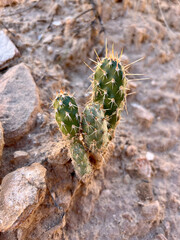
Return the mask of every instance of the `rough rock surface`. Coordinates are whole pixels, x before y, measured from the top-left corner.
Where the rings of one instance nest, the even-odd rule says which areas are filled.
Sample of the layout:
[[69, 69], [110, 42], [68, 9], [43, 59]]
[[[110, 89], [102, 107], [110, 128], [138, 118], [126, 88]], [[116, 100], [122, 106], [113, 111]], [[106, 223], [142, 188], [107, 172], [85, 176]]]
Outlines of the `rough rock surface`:
[[4, 232], [5, 231], [16, 228], [18, 226], [30, 216], [33, 212], [43, 201], [45, 196], [46, 188], [45, 178], [46, 174], [46, 170], [41, 164], [35, 163], [30, 166], [21, 168], [5, 176], [2, 182], [1, 188], [0, 199], [0, 231]]
[[39, 97], [35, 82], [34, 81], [29, 69], [23, 62], [13, 67], [6, 72], [0, 79], [0, 119], [2, 123], [4, 130], [5, 144], [10, 144], [20, 138], [29, 131], [34, 122], [36, 115], [40, 108]]
[[[20, 54], [18, 50], [13, 43], [9, 38], [4, 32], [5, 31], [0, 31], [0, 69], [1, 69], [7, 66], [7, 62], [8, 62], [13, 59], [17, 56], [21, 55]], [[0, 7], [2, 3], [3, 2], [0, 2]]]
[[4, 143], [3, 130], [1, 122], [0, 123], [0, 161], [2, 156], [3, 151]]

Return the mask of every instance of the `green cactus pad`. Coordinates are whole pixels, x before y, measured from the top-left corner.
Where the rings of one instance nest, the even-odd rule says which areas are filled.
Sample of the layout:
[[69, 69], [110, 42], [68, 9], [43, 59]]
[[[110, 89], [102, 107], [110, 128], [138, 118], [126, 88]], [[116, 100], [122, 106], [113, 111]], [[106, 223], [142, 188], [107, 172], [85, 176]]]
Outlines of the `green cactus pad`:
[[115, 129], [117, 122], [119, 121], [120, 115], [119, 113], [122, 111], [124, 105], [126, 93], [126, 78], [122, 67], [120, 63], [115, 59], [108, 58], [106, 57], [100, 62], [98, 64], [95, 71], [93, 81], [93, 102], [98, 103], [102, 105], [105, 112], [105, 115], [109, 124], [108, 123], [108, 128], [111, 129]]
[[103, 110], [101, 109], [99, 104], [92, 103], [88, 105], [85, 108], [84, 113], [83, 111], [82, 126], [83, 136], [84, 142], [89, 149], [90, 150], [93, 152], [95, 152], [103, 147], [106, 147], [109, 141], [108, 135], [107, 122], [105, 119]]
[[70, 139], [79, 135], [80, 125], [80, 117], [78, 112], [78, 108], [76, 103], [74, 97], [70, 96], [66, 93], [60, 93], [55, 99], [53, 102], [53, 106], [55, 110], [55, 118], [62, 133]]
[[77, 175], [80, 179], [84, 178], [90, 174], [92, 173], [92, 168], [89, 160], [89, 156], [85, 149], [83, 145], [80, 141], [77, 140], [70, 144], [70, 152], [75, 171]]

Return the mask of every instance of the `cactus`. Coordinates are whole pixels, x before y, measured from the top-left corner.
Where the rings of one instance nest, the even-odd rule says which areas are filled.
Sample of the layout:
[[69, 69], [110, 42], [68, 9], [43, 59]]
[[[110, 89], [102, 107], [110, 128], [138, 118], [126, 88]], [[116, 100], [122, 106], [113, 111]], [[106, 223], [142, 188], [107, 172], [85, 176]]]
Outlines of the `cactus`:
[[106, 57], [101, 60], [99, 58], [93, 75], [92, 88], [92, 98], [89, 104], [86, 106], [82, 115], [82, 122], [78, 111], [78, 107], [74, 98], [66, 93], [60, 93], [54, 100], [53, 104], [55, 111], [55, 118], [63, 135], [66, 138], [75, 171], [77, 175], [80, 179], [84, 179], [92, 173], [92, 164], [98, 164], [102, 162], [103, 156], [105, 154], [107, 146], [114, 136], [114, 132], [120, 118], [120, 114], [124, 107], [126, 98], [126, 88], [127, 82], [124, 69], [120, 62], [120, 59], [114, 57], [114, 53], [112, 51], [112, 56], [107, 56], [107, 50], [106, 52]]
[[58, 94], [53, 103], [53, 106], [55, 110], [55, 118], [62, 133], [70, 139], [79, 135], [80, 131], [80, 117], [78, 112], [78, 108], [74, 98], [66, 93], [61, 93], [59, 94]]
[[70, 153], [72, 160], [73, 165], [76, 173], [79, 178], [82, 179], [86, 177], [90, 174], [92, 173], [92, 168], [89, 159], [89, 155], [87, 151], [85, 149], [83, 145], [80, 140], [75, 140], [70, 146]]
[[86, 106], [83, 113], [82, 124], [82, 131], [84, 142], [89, 149], [90, 151], [95, 152], [98, 150], [102, 149], [102, 148], [107, 146], [109, 140], [108, 135], [107, 123], [105, 119], [103, 110], [101, 109], [99, 104], [90, 103], [90, 104]]
[[94, 73], [93, 84], [93, 90], [92, 101], [101, 105], [104, 110], [105, 115], [108, 122], [108, 126], [109, 132], [113, 132], [113, 131], [117, 125], [117, 124], [120, 119], [120, 112], [123, 110], [125, 102], [126, 92], [126, 84], [127, 82], [123, 68], [118, 58], [110, 57], [105, 57], [103, 60], [98, 62], [96, 69]]

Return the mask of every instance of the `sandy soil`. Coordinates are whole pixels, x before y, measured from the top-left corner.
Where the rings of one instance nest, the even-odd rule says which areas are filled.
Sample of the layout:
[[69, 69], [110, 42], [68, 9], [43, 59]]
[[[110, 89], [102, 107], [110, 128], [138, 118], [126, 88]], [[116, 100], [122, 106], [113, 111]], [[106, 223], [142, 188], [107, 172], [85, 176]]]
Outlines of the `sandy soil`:
[[[39, 0], [41, 1], [26, 1], [21, 4], [0, 9], [1, 18], [0, 23], [2, 28], [7, 28], [9, 36], [16, 45], [21, 54], [20, 58], [15, 60], [12, 65], [23, 62], [29, 66], [40, 92], [41, 105], [42, 111], [38, 115], [35, 127], [24, 137], [14, 145], [5, 147], [0, 173], [1, 179], [8, 173], [20, 167], [29, 165], [33, 162], [41, 162], [47, 169], [48, 189], [46, 199], [38, 211], [38, 216], [32, 227], [18, 229], [12, 232], [0, 233], [0, 239], [4, 240], [13, 239], [27, 240], [31, 239], [114, 240], [180, 240], [180, 234], [180, 123], [180, 1], [132, 1], [128, 0], [120, 1], [97, 1], [98, 5], [93, 9], [93, 1]], [[97, 59], [94, 53], [94, 47], [100, 56], [104, 56], [104, 42], [107, 37], [109, 47], [114, 43], [115, 50], [120, 53], [123, 48], [125, 61], [130, 63], [140, 58], [145, 58], [132, 66], [129, 73], [141, 74], [145, 76], [129, 75], [130, 94], [127, 99], [127, 107], [128, 115], [124, 110], [121, 122], [118, 127], [114, 142], [115, 148], [113, 154], [87, 185], [82, 185], [74, 192], [78, 184], [70, 160], [64, 165], [59, 165], [48, 160], [61, 137], [55, 123], [51, 100], [60, 89], [65, 89], [75, 94], [82, 108], [89, 95], [87, 90], [90, 84], [88, 77], [92, 72], [83, 64], [84, 60], [93, 68], [93, 64], [87, 58]], [[31, 158], [17, 162], [13, 160], [13, 153], [18, 150], [27, 151]], [[150, 79], [140, 81], [135, 79], [145, 77]]]

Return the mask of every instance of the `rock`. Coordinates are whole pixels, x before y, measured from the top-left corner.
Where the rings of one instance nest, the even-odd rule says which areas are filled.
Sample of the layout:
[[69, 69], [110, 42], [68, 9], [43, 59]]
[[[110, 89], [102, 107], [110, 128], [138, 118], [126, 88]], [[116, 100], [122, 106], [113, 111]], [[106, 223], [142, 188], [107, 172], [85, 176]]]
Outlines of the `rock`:
[[145, 219], [144, 220], [148, 222], [154, 223], [155, 222], [159, 222], [159, 220], [163, 217], [161, 216], [162, 210], [158, 201], [155, 201], [150, 203], [145, 204], [142, 208], [142, 215]]
[[140, 200], [144, 201], [149, 200], [153, 200], [153, 195], [152, 184], [149, 182], [142, 182], [136, 185], [136, 190], [137, 194], [140, 199]]
[[150, 164], [148, 160], [145, 158], [138, 158], [137, 160], [136, 158], [134, 165], [135, 165], [135, 169], [136, 169], [139, 175], [147, 179], [151, 178], [152, 173], [152, 169]]
[[154, 154], [150, 152], [147, 152], [146, 155], [146, 159], [149, 161], [153, 161], [154, 159]]
[[148, 110], [142, 106], [136, 103], [133, 103], [131, 104], [134, 109], [134, 114], [139, 123], [144, 127], [149, 128], [151, 125], [154, 119], [154, 114], [152, 113]]
[[22, 163], [25, 161], [25, 160], [29, 158], [29, 154], [27, 152], [23, 151], [15, 151], [13, 155], [14, 155], [13, 163], [19, 163], [17, 164]]
[[48, 162], [52, 164], [64, 165], [65, 164], [70, 160], [70, 156], [68, 156], [68, 149], [65, 145], [65, 142], [64, 144], [62, 140], [61, 142], [57, 143], [57, 144], [52, 150], [48, 158]]
[[36, 115], [40, 108], [39, 97], [36, 85], [30, 72], [27, 66], [23, 62], [13, 67], [6, 72], [0, 79], [0, 119], [2, 123], [4, 130], [5, 144], [9, 145], [13, 143], [27, 133], [31, 128], [34, 123], [35, 123]]
[[10, 5], [23, 2], [25, 0], [1, 0], [0, 3], [0, 7], [4, 7]]
[[0, 161], [3, 153], [4, 142], [3, 131], [3, 130], [1, 122], [0, 123]]
[[0, 200], [0, 231], [3, 232], [9, 230], [15, 229], [23, 223], [37, 208], [43, 201], [45, 196], [46, 189], [45, 178], [46, 174], [46, 170], [43, 166], [38, 163], [35, 163], [30, 166], [21, 168], [15, 171], [10, 173], [4, 177], [1, 187]]
[[[20, 56], [20, 54], [18, 50], [13, 43], [8, 37], [5, 33], [4, 31], [0, 31], [0, 69], [2, 69], [6, 67], [7, 67], [7, 63], [13, 59], [18, 56]], [[1, 3], [0, 1], [0, 5], [1, 7]]]
[[136, 146], [131, 145], [127, 147], [126, 152], [127, 156], [130, 157], [134, 156], [137, 152], [137, 150]]

